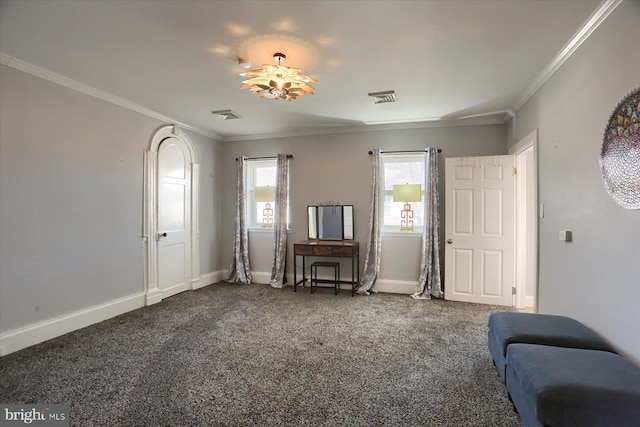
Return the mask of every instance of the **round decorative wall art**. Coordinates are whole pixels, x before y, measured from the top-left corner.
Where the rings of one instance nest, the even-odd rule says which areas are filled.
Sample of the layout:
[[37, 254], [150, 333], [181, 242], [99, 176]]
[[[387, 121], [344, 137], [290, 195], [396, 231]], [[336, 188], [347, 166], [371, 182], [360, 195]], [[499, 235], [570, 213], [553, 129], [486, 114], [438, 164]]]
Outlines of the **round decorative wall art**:
[[627, 209], [640, 209], [640, 87], [631, 91], [615, 108], [607, 124], [603, 139], [600, 157], [600, 167], [605, 187], [610, 196], [620, 205]]

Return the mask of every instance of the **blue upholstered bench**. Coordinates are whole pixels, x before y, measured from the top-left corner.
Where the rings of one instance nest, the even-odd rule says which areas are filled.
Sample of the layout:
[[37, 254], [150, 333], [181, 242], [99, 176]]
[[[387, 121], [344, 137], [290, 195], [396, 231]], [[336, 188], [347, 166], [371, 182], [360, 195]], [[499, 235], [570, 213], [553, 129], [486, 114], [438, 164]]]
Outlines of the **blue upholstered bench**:
[[489, 349], [502, 380], [505, 381], [508, 350], [512, 344], [519, 343], [537, 344], [560, 347], [597, 350], [616, 353], [614, 349], [602, 338], [588, 327], [574, 319], [563, 316], [512, 312], [495, 312], [490, 315], [488, 325], [489, 329], [488, 336]]
[[528, 344], [509, 344], [506, 365], [506, 385], [514, 405], [526, 427], [568, 427], [572, 426], [587, 427], [640, 427], [640, 368], [620, 355], [611, 352]]

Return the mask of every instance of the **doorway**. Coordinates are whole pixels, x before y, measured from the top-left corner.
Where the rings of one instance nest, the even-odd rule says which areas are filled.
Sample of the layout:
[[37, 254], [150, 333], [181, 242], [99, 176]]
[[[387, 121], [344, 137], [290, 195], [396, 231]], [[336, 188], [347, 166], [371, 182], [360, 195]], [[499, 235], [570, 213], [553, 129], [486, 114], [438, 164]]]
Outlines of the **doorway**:
[[537, 312], [538, 272], [538, 224], [537, 129], [511, 148], [508, 156], [494, 156], [446, 159], [445, 230], [445, 298], [449, 300], [512, 306], [524, 311]]
[[189, 288], [191, 272], [190, 270], [191, 254], [190, 242], [191, 176], [188, 148], [180, 138], [168, 137], [161, 142], [158, 153], [157, 210], [157, 222], [158, 286], [162, 293], [163, 298], [185, 291]]
[[512, 147], [508, 152], [515, 157], [516, 171], [516, 265], [514, 307], [526, 311], [537, 312], [538, 272], [538, 227], [539, 215], [538, 194], [537, 160], [538, 156], [538, 133], [536, 129]]
[[169, 125], [161, 128], [154, 133], [148, 150], [144, 156], [143, 237], [145, 266], [144, 273], [144, 286], [146, 297], [146, 305], [154, 304], [174, 294], [199, 287], [200, 276], [199, 268], [198, 219], [198, 165], [193, 147], [187, 136], [175, 125]]

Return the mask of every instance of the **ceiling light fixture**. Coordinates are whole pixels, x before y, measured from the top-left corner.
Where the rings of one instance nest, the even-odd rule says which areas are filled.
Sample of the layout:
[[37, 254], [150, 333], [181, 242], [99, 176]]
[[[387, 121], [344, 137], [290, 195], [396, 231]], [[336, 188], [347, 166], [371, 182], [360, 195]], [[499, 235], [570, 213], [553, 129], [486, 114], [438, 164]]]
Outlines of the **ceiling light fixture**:
[[317, 79], [300, 74], [301, 69], [282, 66], [281, 64], [287, 57], [282, 53], [275, 53], [273, 57], [278, 63], [278, 65], [263, 65], [261, 69], [253, 70], [238, 74], [241, 76], [250, 78], [244, 81], [241, 88], [247, 88], [253, 93], [258, 95], [263, 98], [293, 100], [308, 94], [314, 94], [313, 87], [308, 83], [317, 83]]

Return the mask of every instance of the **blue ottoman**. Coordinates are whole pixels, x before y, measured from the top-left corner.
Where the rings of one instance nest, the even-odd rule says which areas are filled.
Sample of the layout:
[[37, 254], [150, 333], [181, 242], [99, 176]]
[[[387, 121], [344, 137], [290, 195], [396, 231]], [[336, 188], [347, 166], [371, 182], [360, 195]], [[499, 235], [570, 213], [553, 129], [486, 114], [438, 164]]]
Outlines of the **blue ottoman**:
[[526, 427], [540, 426], [561, 427], [577, 426], [584, 427], [636, 427], [640, 426], [640, 367], [619, 355], [610, 352], [527, 344], [510, 344], [507, 356], [506, 385], [514, 405]]
[[614, 349], [606, 341], [593, 331], [578, 321], [565, 316], [510, 312], [495, 312], [490, 315], [488, 324], [489, 328], [488, 337], [489, 349], [502, 380], [505, 381], [505, 374], [507, 347], [515, 343], [539, 344], [560, 347], [599, 350], [616, 353]]

